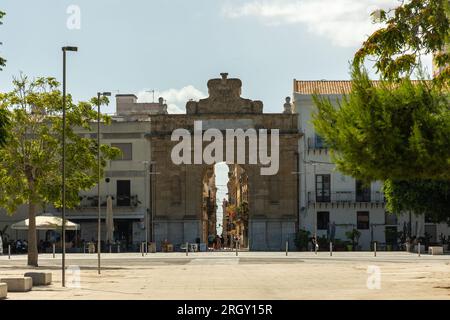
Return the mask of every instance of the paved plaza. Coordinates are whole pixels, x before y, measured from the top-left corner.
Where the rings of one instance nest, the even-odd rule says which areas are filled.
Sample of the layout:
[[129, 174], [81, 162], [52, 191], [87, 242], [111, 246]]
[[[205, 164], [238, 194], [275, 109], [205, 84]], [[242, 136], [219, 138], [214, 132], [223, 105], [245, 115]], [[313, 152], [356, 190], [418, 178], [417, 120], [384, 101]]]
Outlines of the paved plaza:
[[[331, 258], [328, 252], [320, 252], [316, 255], [311, 252], [291, 252], [288, 257], [282, 252], [241, 252], [238, 257], [232, 252], [209, 252], [207, 253], [190, 253], [188, 257], [183, 253], [163, 253], [149, 254], [143, 257], [140, 253], [102, 254], [102, 274], [98, 276], [96, 254], [67, 254], [67, 281], [71, 288], [62, 288], [60, 266], [62, 256], [57, 254], [55, 259], [51, 254], [40, 255], [40, 265], [39, 270], [53, 273], [53, 284], [48, 287], [34, 287], [32, 291], [27, 293], [8, 293], [8, 299], [181, 299], [382, 299], [450, 299], [450, 256], [436, 256], [411, 254], [402, 252], [379, 252], [375, 258], [371, 252], [335, 252]], [[26, 267], [26, 255], [18, 256], [0, 256], [0, 275], [5, 276], [19, 276], [34, 269]], [[378, 270], [379, 287], [373, 285], [374, 270]]]

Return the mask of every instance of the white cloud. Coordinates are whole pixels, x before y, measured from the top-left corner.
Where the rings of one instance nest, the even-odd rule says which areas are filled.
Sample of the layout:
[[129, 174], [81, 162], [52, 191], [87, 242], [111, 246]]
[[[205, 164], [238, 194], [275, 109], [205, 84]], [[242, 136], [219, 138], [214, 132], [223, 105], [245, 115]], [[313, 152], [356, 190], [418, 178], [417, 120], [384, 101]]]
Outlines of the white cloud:
[[[206, 95], [202, 92], [191, 85], [189, 85], [179, 89], [174, 89], [174, 88], [162, 91], [155, 91], [154, 95], [155, 97], [155, 103], [159, 97], [163, 97], [166, 102], [168, 106], [168, 112], [172, 114], [180, 114], [185, 113], [185, 105], [190, 99], [194, 100], [198, 100], [206, 97]], [[145, 90], [141, 90], [137, 95], [140, 102], [153, 102], [153, 93]]]
[[222, 12], [225, 17], [232, 19], [236, 19], [246, 17], [255, 17], [261, 20], [264, 24], [272, 26], [287, 24], [302, 24], [306, 26], [308, 31], [312, 33], [326, 38], [331, 41], [334, 45], [346, 47], [360, 46], [367, 36], [381, 26], [372, 24], [370, 13], [381, 8], [392, 8], [398, 6], [400, 2], [397, 0], [252, 0], [254, 1], [237, 4], [236, 2], [230, 2], [222, 7]]

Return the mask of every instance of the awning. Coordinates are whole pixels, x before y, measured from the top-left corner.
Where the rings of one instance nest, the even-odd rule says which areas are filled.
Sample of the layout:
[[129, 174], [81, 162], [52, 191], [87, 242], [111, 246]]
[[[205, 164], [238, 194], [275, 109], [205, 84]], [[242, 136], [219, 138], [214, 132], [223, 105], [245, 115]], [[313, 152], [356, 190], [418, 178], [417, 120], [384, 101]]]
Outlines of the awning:
[[[36, 230], [58, 230], [62, 229], [63, 223], [62, 218], [49, 215], [42, 215], [36, 217]], [[16, 223], [11, 226], [12, 229], [17, 230], [28, 230], [29, 226], [29, 219], [25, 219]], [[66, 219], [65, 228], [67, 230], [79, 230], [80, 226], [77, 224], [70, 221]]]

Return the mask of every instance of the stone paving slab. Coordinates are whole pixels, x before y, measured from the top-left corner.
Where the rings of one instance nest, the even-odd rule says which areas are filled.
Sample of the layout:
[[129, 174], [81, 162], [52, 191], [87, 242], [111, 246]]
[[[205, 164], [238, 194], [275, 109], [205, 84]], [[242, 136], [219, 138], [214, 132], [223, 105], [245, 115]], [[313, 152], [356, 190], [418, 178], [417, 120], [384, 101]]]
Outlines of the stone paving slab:
[[[0, 261], [0, 274], [7, 276], [18, 276], [30, 271], [53, 272], [53, 284], [47, 287], [35, 287], [32, 291], [25, 293], [8, 293], [8, 299], [189, 299], [450, 299], [450, 256], [432, 256], [401, 253], [382, 253], [374, 257], [369, 253], [338, 253], [331, 258], [326, 252], [314, 253], [293, 253], [286, 257], [284, 253], [261, 253], [245, 252], [236, 257], [228, 253], [214, 253], [190, 254], [188, 258], [180, 254], [149, 255], [145, 257], [133, 254], [121, 254], [113, 256], [104, 255], [102, 261], [103, 269], [101, 275], [97, 275], [97, 260], [87, 255], [67, 255], [67, 265], [71, 267], [66, 272], [69, 288], [61, 288], [60, 259], [40, 257], [40, 268], [27, 268], [25, 259], [18, 257], [14, 259]], [[380, 289], [370, 289], [367, 284], [374, 266], [380, 270]], [[71, 280], [79, 275], [79, 282]]]
[[7, 284], [5, 283], [1, 283], [0, 281], [0, 300], [3, 299], [5, 299], [7, 296], [7, 292], [8, 292], [7, 288]]

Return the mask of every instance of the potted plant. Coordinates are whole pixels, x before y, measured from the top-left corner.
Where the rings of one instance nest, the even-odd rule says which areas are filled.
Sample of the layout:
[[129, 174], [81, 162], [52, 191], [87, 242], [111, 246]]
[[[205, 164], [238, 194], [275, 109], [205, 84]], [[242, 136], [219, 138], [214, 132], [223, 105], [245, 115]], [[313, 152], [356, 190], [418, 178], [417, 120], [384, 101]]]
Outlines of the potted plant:
[[350, 251], [354, 251], [356, 248], [358, 244], [360, 236], [361, 236], [361, 232], [356, 229], [351, 230], [353, 231], [347, 231], [345, 234], [347, 238], [351, 241], [351, 244], [347, 245], [347, 249]]
[[310, 236], [310, 232], [306, 230], [300, 229], [296, 235], [294, 242], [298, 250], [302, 251], [303, 250], [307, 250]]
[[333, 245], [333, 250], [336, 251], [345, 251], [346, 247], [345, 241], [343, 241], [340, 239], [335, 239]]

